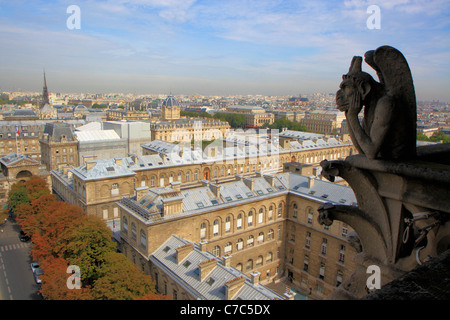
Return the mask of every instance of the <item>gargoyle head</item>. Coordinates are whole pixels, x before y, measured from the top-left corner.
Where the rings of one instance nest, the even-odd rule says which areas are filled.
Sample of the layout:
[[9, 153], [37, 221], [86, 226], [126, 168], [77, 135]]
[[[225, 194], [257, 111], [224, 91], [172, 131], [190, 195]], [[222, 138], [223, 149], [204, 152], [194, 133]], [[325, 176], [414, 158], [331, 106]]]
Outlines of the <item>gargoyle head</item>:
[[369, 93], [370, 93], [376, 82], [370, 74], [362, 71], [362, 57], [356, 55], [352, 60], [351, 65], [347, 74], [342, 76], [342, 81], [336, 94], [336, 100], [337, 108], [341, 111], [346, 111], [354, 108], [358, 113], [361, 110], [365, 100]]
[[330, 203], [326, 203], [318, 208], [319, 215], [318, 218], [318, 222], [322, 225], [330, 226], [333, 222], [332, 214], [331, 211], [334, 207], [334, 205]]

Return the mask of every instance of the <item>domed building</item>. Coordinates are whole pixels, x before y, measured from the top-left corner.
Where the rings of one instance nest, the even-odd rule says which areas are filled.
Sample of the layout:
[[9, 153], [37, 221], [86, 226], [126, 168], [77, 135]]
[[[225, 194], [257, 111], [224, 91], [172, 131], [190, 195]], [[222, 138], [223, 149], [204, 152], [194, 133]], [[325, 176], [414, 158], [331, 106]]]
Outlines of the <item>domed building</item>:
[[180, 119], [180, 109], [179, 104], [177, 100], [173, 95], [169, 95], [163, 102], [162, 107], [162, 111], [161, 118], [167, 120]]

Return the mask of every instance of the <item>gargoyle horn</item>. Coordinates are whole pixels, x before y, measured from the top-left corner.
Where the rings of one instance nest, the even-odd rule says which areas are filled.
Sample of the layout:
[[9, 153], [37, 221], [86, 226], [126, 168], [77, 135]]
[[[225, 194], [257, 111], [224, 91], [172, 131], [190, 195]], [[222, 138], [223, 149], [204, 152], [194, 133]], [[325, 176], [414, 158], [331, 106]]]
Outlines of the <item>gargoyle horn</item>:
[[352, 59], [348, 74], [351, 74], [358, 73], [362, 72], [362, 57], [360, 56], [354, 56]]

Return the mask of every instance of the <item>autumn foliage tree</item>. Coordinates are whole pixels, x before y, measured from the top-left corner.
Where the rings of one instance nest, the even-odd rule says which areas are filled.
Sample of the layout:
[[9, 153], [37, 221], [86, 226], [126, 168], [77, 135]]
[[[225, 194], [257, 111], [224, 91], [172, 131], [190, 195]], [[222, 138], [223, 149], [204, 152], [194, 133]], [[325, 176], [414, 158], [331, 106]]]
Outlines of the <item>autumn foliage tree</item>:
[[[159, 300], [168, 299], [168, 296], [156, 295], [154, 283], [150, 276], [144, 274], [121, 253], [116, 252], [116, 245], [112, 238], [112, 232], [100, 218], [89, 216], [78, 206], [72, 205], [63, 201], [57, 201], [55, 196], [39, 189], [46, 188], [46, 183], [36, 178], [15, 187], [14, 191], [21, 194], [14, 199], [23, 199], [23, 201], [17, 201], [15, 205], [17, 220], [26, 234], [32, 237], [33, 245], [31, 255], [35, 261], [39, 261], [44, 273], [42, 277], [41, 293], [48, 299], [57, 300], [78, 300], [87, 299], [110, 300], [150, 299], [153, 297]], [[67, 285], [67, 279], [71, 276], [67, 272], [68, 265], [77, 265], [81, 271], [81, 289], [70, 289]]]

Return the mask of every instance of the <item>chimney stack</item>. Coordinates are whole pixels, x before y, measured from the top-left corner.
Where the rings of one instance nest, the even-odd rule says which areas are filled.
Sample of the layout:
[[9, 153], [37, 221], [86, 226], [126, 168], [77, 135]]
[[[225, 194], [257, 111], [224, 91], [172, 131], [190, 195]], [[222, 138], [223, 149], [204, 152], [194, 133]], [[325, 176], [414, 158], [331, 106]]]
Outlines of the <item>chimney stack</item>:
[[176, 249], [176, 258], [177, 264], [180, 264], [186, 257], [188, 255], [193, 251], [194, 245], [191, 243], [187, 243], [189, 244], [186, 244], [177, 248]]
[[309, 176], [308, 179], [308, 188], [312, 188], [314, 185], [315, 180], [315, 176]]
[[225, 299], [228, 300], [232, 300], [233, 298], [236, 294], [241, 289], [244, 284], [246, 279], [242, 276], [232, 279], [225, 283]]
[[200, 281], [203, 281], [214, 268], [217, 264], [217, 260], [213, 258], [202, 262], [198, 265], [199, 269], [199, 273]]

